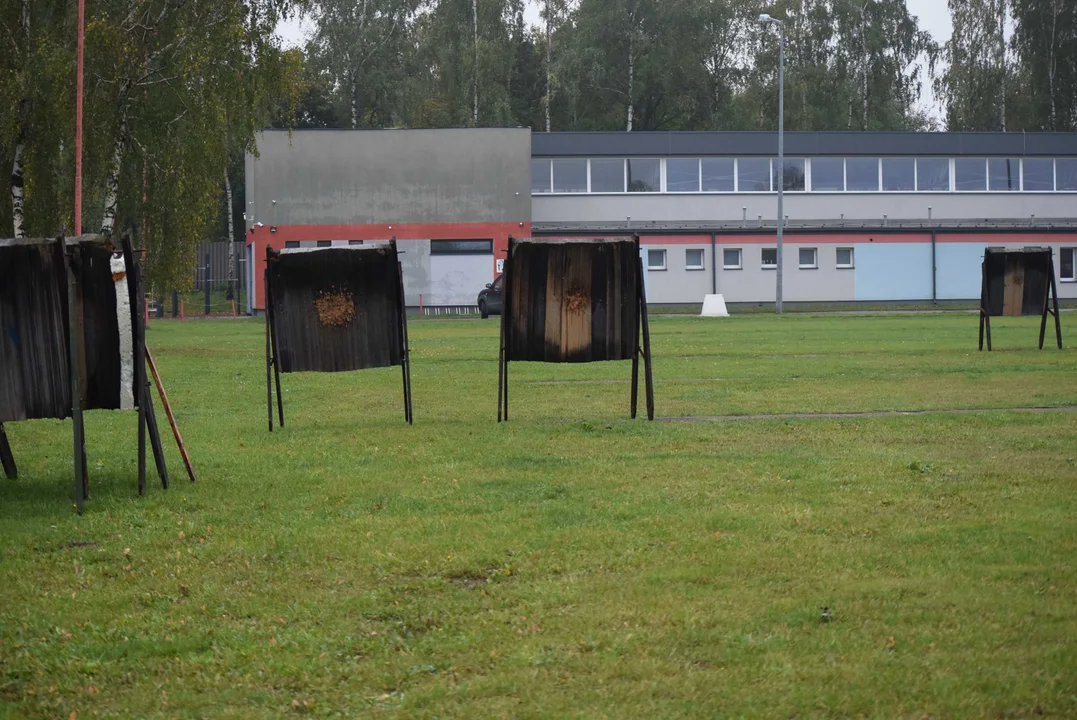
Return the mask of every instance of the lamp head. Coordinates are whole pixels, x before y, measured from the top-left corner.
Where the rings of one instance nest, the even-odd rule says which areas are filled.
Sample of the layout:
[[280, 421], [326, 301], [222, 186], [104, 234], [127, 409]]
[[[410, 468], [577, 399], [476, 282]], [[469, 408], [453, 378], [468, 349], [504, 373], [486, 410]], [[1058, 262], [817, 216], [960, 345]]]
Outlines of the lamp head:
[[763, 13], [759, 17], [759, 21], [765, 23], [770, 22], [772, 21], [772, 17], [768, 14]]

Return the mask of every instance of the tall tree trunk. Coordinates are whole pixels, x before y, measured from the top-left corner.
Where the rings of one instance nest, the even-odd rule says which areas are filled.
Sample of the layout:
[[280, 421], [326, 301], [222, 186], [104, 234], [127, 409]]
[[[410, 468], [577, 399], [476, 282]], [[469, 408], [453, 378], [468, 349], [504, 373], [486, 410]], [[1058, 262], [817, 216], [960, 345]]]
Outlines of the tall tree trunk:
[[358, 111], [357, 88], [357, 84], [355, 80], [354, 71], [351, 75], [350, 88], [350, 125], [352, 129], [356, 129], [358, 126]]
[[[18, 104], [17, 115], [19, 126], [14, 152], [10, 184], [14, 238], [27, 237], [24, 212], [25, 192], [25, 185], [23, 157], [27, 138], [26, 117], [28, 111], [29, 99], [24, 96]], [[24, 57], [28, 57], [30, 50], [30, 23], [29, 0], [22, 0], [21, 19], [25, 45], [24, 50]]]
[[862, 55], [861, 59], [862, 69], [862, 123], [861, 130], [868, 131], [868, 53], [866, 39], [866, 14], [867, 3], [861, 8], [861, 51]]
[[552, 31], [551, 8], [550, 0], [546, 0], [546, 86], [545, 109], [545, 126], [546, 132], [551, 132], [552, 74]]
[[634, 43], [634, 30], [629, 37], [628, 76], [627, 109], [627, 131], [631, 132], [633, 130], [634, 110], [633, 104], [634, 92], [634, 74], [635, 66]]
[[1057, 132], [1057, 111], [1056, 88], [1057, 64], [1056, 42], [1057, 40], [1057, 26], [1059, 9], [1057, 0], [1052, 3], [1052, 15], [1051, 38], [1048, 60], [1048, 72], [1050, 103], [1050, 129]]
[[118, 206], [120, 175], [122, 168], [122, 163], [129, 132], [129, 102], [126, 96], [130, 86], [130, 81], [125, 80], [121, 86], [119, 97], [121, 105], [120, 122], [114, 143], [112, 157], [109, 168], [109, 174], [106, 183], [102, 223], [100, 232], [104, 235], [110, 235], [114, 232]]
[[478, 102], [479, 66], [479, 31], [477, 11], [478, 0], [472, 0], [473, 20], [474, 46], [473, 90], [473, 125], [478, 126]]
[[228, 243], [227, 288], [226, 299], [231, 300], [235, 299], [236, 279], [236, 244], [233, 237], [234, 229], [233, 202], [233, 194], [227, 167], [226, 166], [224, 175], [227, 211], [227, 226], [226, 239]]
[[998, 70], [1000, 75], [999, 94], [999, 130], [1006, 132], [1006, 96], [1007, 76], [1005, 47], [1006, 0], [999, 0], [998, 15], [999, 29], [997, 54], [998, 58]]

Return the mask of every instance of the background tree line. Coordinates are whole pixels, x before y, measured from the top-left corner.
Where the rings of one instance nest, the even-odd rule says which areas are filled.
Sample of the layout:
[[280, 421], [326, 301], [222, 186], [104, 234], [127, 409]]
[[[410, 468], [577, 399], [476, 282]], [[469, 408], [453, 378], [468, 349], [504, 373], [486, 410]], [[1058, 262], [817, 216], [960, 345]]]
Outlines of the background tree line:
[[[776, 128], [778, 44], [775, 29], [757, 22], [762, 11], [786, 21], [786, 126], [791, 130], [941, 130], [922, 100], [930, 84], [944, 109], [944, 126], [953, 130], [1077, 131], [1077, 4], [1071, 0], [949, 0], [954, 35], [940, 45], [922, 30], [903, 0], [535, 0], [541, 21], [532, 27], [525, 20], [525, 0], [87, 0], [83, 226], [89, 231], [111, 232], [120, 223], [134, 223], [148, 252], [150, 278], [158, 288], [185, 287], [201, 240], [243, 237], [242, 159], [260, 127], [353, 127], [529, 126], [534, 130], [762, 130]], [[72, 0], [3, 0], [0, 9], [0, 160], [10, 170], [10, 202], [0, 204], [0, 226], [18, 235], [51, 235], [73, 224], [76, 3]], [[297, 12], [309, 13], [314, 31], [303, 48], [285, 51], [274, 32], [282, 18]]]

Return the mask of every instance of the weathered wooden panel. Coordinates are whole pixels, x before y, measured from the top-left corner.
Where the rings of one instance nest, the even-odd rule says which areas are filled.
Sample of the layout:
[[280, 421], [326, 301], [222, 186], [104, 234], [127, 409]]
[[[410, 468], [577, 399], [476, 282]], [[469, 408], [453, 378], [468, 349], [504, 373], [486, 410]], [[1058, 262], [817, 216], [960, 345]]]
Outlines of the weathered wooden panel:
[[[65, 418], [71, 415], [71, 398], [69, 369], [67, 283], [60, 241], [0, 240], [0, 373], [0, 422], [37, 418]], [[73, 256], [76, 279], [82, 299], [81, 340], [82, 373], [85, 409], [120, 409], [121, 364], [115, 281], [111, 267], [113, 244], [103, 237], [86, 236], [67, 240], [64, 245]], [[139, 306], [132, 284], [128, 284], [133, 326]], [[125, 257], [124, 265], [129, 273], [134, 258]], [[133, 379], [130, 390], [137, 399]]]
[[402, 364], [401, 292], [395, 245], [270, 253], [269, 280], [278, 345], [277, 354], [280, 372], [320, 371], [335, 372]]
[[513, 240], [510, 246], [510, 257], [506, 267], [508, 291], [507, 324], [507, 359], [511, 361], [578, 362], [631, 359], [637, 350], [639, 316], [639, 244], [635, 239], [571, 240]]
[[989, 316], [1004, 316], [1041, 315], [1044, 311], [1047, 295], [1052, 252], [1049, 248], [1027, 248], [1016, 250], [1001, 248], [986, 248], [984, 260], [987, 284], [986, 304]]

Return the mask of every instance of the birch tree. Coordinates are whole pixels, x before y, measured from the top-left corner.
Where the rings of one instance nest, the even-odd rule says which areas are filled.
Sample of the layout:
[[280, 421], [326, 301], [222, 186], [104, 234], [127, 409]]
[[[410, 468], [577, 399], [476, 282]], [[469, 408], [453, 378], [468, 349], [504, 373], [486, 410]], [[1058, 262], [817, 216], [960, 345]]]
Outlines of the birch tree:
[[948, 0], [954, 29], [951, 38], [944, 47], [943, 58], [947, 64], [947, 69], [936, 82], [936, 88], [946, 105], [947, 127], [952, 130], [1004, 130], [1006, 126], [1006, 96], [1009, 79], [1003, 35], [1005, 28], [1005, 0]]
[[1077, 4], [1067, 0], [1012, 0], [1015, 27], [1012, 45], [1024, 79], [1028, 83], [1023, 98], [1028, 105], [1027, 126], [1022, 130], [1077, 131], [1077, 66], [1073, 61], [1077, 56]]

